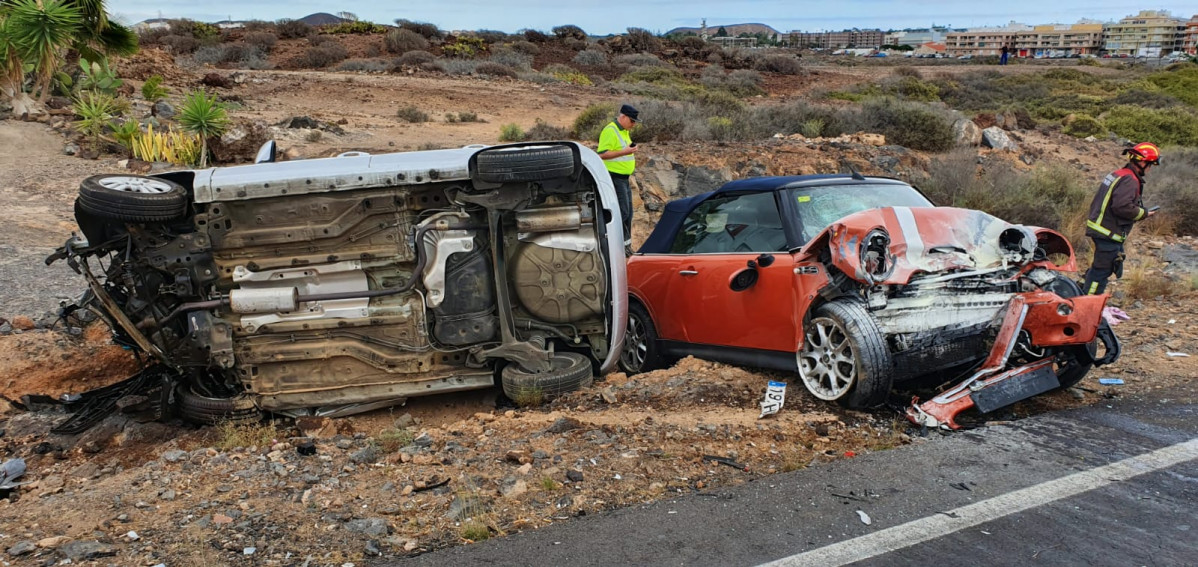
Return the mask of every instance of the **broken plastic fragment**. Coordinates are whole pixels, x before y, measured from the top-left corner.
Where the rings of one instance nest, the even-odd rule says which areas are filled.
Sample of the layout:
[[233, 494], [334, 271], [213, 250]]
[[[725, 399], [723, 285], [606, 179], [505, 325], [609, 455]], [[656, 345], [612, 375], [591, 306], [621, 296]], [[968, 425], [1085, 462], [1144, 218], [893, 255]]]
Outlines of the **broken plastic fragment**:
[[1099, 383], [1103, 385], [1123, 385], [1124, 381], [1122, 379], [1114, 378], [1099, 378]]
[[1167, 356], [1172, 357], [1189, 357], [1190, 355], [1186, 353], [1179, 352], [1175, 352], [1169, 351], [1171, 352], [1167, 352]]
[[775, 414], [781, 409], [784, 404], [786, 383], [769, 380], [764, 400], [761, 403], [761, 412], [759, 419], [769, 415]]
[[872, 521], [868, 514], [861, 510], [856, 511], [859, 517], [861, 522], [866, 525], [871, 525]]
[[23, 475], [26, 471], [26, 464], [23, 458], [16, 458], [4, 462], [0, 467], [0, 489], [7, 490], [20, 486], [23, 483], [16, 483], [15, 480]]
[[1106, 306], [1103, 310], [1102, 315], [1103, 319], [1107, 322], [1109, 326], [1115, 326], [1124, 321], [1130, 320], [1130, 316], [1122, 310], [1116, 307]]

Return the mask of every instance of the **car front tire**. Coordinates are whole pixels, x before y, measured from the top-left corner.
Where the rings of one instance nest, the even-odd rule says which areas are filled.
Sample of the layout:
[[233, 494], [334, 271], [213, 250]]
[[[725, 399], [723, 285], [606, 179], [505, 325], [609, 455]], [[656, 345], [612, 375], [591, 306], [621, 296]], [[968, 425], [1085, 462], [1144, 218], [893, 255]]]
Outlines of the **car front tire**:
[[893, 379], [892, 361], [882, 331], [873, 317], [859, 302], [840, 300], [818, 306], [804, 329], [805, 339], [797, 354], [799, 373], [804, 385], [811, 394], [822, 400], [835, 401], [846, 407], [855, 409], [875, 407], [884, 403], [889, 395]]

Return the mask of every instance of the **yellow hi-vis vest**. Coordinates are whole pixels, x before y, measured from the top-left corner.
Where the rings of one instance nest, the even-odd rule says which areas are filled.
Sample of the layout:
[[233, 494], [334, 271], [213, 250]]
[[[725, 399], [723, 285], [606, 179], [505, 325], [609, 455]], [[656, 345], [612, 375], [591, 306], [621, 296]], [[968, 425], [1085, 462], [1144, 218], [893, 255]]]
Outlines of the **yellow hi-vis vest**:
[[[599, 153], [612, 150], [623, 150], [629, 147], [631, 143], [630, 132], [619, 127], [614, 121], [605, 126], [601, 133], [598, 147]], [[622, 175], [631, 175], [635, 169], [635, 154], [630, 154], [620, 157], [604, 160], [605, 166], [610, 173]]]

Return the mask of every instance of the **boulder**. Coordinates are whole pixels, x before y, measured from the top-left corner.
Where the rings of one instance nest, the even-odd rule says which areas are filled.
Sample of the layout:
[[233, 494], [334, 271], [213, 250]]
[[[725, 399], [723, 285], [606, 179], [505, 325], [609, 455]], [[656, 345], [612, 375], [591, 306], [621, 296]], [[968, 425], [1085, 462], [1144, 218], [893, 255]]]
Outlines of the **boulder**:
[[175, 108], [169, 103], [163, 100], [156, 101], [151, 109], [152, 115], [162, 119], [170, 119], [175, 116], [176, 112]]
[[1019, 147], [1001, 127], [993, 126], [982, 130], [982, 142], [984, 146], [999, 150], [1013, 151], [1018, 151]]
[[982, 130], [971, 120], [963, 118], [957, 120], [953, 125], [953, 132], [955, 143], [959, 146], [968, 146], [975, 147], [980, 145], [982, 141]]
[[209, 140], [209, 148], [215, 161], [221, 163], [253, 162], [259, 149], [263, 144], [271, 139], [269, 128], [263, 123], [258, 121], [235, 124], [219, 138]]

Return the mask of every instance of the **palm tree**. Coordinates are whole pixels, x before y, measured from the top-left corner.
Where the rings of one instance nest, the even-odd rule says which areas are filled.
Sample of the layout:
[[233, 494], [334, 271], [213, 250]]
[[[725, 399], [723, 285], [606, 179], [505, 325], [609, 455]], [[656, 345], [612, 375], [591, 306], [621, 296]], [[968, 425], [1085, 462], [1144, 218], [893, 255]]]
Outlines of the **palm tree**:
[[38, 102], [42, 102], [49, 93], [49, 85], [58, 67], [60, 51], [72, 43], [82, 20], [79, 10], [61, 0], [5, 0], [0, 6], [0, 45], [4, 47], [3, 78], [0, 88], [7, 97], [14, 99], [14, 113], [23, 114], [28, 108], [18, 108], [18, 102], [27, 107], [28, 97], [23, 96], [24, 64], [33, 63], [34, 93], [40, 91]]
[[108, 19], [103, 0], [0, 0], [0, 96], [13, 100], [14, 114], [37, 113], [40, 107], [23, 90], [26, 64], [33, 64], [35, 83], [32, 91], [39, 94], [38, 103], [42, 102], [49, 93], [49, 83], [60, 63], [60, 56], [65, 48], [69, 48], [90, 60], [101, 60], [107, 54], [129, 55], [137, 51], [137, 36], [128, 28]]

